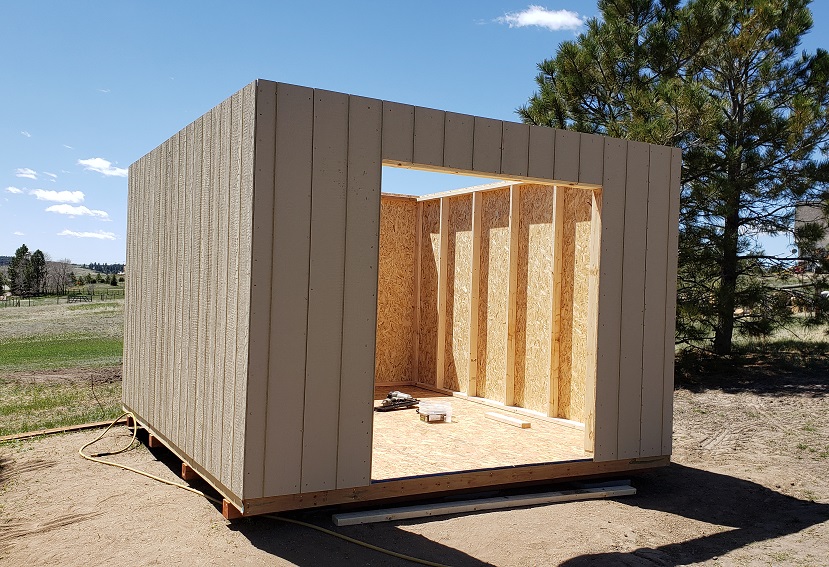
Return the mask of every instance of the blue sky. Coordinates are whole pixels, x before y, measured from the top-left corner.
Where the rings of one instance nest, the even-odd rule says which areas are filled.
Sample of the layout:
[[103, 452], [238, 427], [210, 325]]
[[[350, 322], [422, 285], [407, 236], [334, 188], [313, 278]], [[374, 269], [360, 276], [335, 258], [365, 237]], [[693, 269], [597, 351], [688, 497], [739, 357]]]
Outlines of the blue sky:
[[[507, 120], [518, 120], [514, 112], [535, 90], [536, 63], [554, 55], [558, 43], [577, 34], [580, 19], [597, 15], [596, 3], [570, 0], [550, 1], [533, 10], [530, 3], [507, 0], [386, 2], [182, 1], [85, 1], [4, 1], [0, 23], [0, 76], [4, 77], [0, 108], [0, 255], [11, 255], [20, 244], [78, 263], [125, 261], [127, 178], [123, 175], [130, 164], [253, 79], [262, 78]], [[385, 168], [384, 191], [427, 193], [481, 182], [477, 180]], [[829, 7], [819, 1], [813, 8], [816, 25], [803, 47], [813, 52], [828, 28]]]

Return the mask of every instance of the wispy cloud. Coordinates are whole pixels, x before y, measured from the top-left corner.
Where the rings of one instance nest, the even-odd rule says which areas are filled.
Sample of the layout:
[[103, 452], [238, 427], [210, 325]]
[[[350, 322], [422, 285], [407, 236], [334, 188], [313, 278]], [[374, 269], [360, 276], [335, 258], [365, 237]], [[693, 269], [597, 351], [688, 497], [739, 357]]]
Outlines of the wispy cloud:
[[503, 16], [495, 19], [499, 23], [508, 24], [510, 28], [535, 26], [545, 28], [552, 31], [571, 30], [575, 30], [584, 25], [586, 19], [575, 12], [567, 10], [550, 10], [544, 7], [536, 5], [530, 5], [525, 10], [518, 12], [508, 13]]
[[34, 180], [37, 180], [37, 176], [36, 171], [29, 168], [17, 168], [15, 171], [15, 176], [21, 178], [26, 178]]
[[53, 173], [44, 171], [43, 174], [55, 179], [59, 176], [58, 175]]
[[15, 231], [13, 234], [13, 235], [18, 236], [25, 236], [25, 234], [23, 232], [19, 231]]
[[110, 89], [97, 89], [97, 91], [105, 94], [108, 93], [112, 92], [111, 91]]
[[10, 186], [6, 188], [6, 192], [8, 192], [14, 194], [19, 194], [23, 193], [23, 190], [19, 188], [12, 186]]
[[84, 201], [84, 193], [80, 191], [59, 191], [39, 189], [29, 190], [29, 194], [35, 196], [38, 200], [42, 200], [63, 203], [79, 203]]
[[77, 206], [66, 204], [59, 204], [47, 207], [44, 211], [66, 215], [75, 216], [90, 216], [104, 220], [110, 220], [107, 212], [100, 210], [92, 210], [83, 205]]
[[64, 145], [62, 146], [68, 149], [74, 149], [73, 147], [66, 144], [62, 144]]
[[115, 234], [111, 232], [102, 231], [90, 232], [79, 232], [68, 230], [64, 230], [56, 235], [61, 236], [69, 236], [79, 238], [92, 238], [104, 240], [116, 240]]
[[124, 168], [113, 167], [111, 162], [102, 158], [97, 157], [93, 158], [79, 160], [76, 162], [87, 170], [98, 172], [106, 176], [126, 177], [128, 174], [128, 170]]
[[31, 138], [31, 134], [27, 131], [22, 131], [19, 133], [25, 137], [30, 138]]

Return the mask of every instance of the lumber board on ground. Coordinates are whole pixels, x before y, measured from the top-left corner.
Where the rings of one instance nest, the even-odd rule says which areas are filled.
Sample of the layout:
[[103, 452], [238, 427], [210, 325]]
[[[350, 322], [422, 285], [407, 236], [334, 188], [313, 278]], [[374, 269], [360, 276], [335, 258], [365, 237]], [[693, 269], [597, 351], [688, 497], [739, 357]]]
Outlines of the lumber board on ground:
[[494, 412], [488, 412], [484, 415], [489, 419], [502, 423], [524, 429], [531, 427], [531, 422], [514, 417]]
[[444, 515], [510, 508], [618, 497], [636, 495], [636, 489], [628, 485], [619, 485], [600, 488], [582, 488], [541, 493], [503, 496], [445, 503], [438, 503], [346, 513], [334, 514], [332, 518], [336, 526], [356, 525]]

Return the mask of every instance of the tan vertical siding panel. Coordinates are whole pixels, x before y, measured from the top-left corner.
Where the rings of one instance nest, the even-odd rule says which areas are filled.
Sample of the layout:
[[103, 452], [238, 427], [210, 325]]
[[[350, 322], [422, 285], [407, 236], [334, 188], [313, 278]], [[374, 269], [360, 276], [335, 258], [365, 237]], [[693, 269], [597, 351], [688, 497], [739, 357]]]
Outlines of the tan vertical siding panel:
[[200, 353], [203, 367], [204, 393], [198, 418], [203, 422], [203, 454], [201, 462], [209, 466], [212, 460], [213, 444], [213, 425], [212, 417], [216, 394], [214, 386], [216, 372], [213, 363], [212, 354], [215, 349], [215, 319], [211, 318], [211, 310], [215, 309], [215, 288], [218, 283], [217, 275], [213, 268], [215, 261], [215, 249], [211, 244], [217, 227], [214, 220], [215, 214], [215, 198], [212, 188], [213, 166], [211, 149], [213, 145], [212, 124], [210, 114], [205, 114], [197, 120], [201, 123], [201, 182], [204, 207], [203, 231], [204, 262], [200, 277], [206, 281], [203, 292], [202, 310], [204, 314], [203, 349]]
[[422, 212], [421, 231], [419, 299], [420, 321], [418, 328], [419, 357], [418, 362], [419, 381], [425, 384], [435, 386], [437, 371], [438, 318], [438, 276], [440, 260], [440, 200], [421, 201]]
[[135, 282], [130, 282], [131, 270], [137, 260], [135, 256], [135, 209], [137, 185], [136, 173], [138, 165], [134, 163], [128, 167], [127, 226], [127, 248], [125, 262], [125, 300], [124, 304], [125, 320], [125, 336], [123, 356], [124, 364], [122, 394], [122, 403], [134, 409], [135, 377], [135, 368], [134, 351], [136, 343], [134, 324], [135, 307], [135, 298], [132, 294], [136, 287]]
[[617, 459], [617, 433], [619, 410], [619, 377], [620, 339], [622, 320], [623, 237], [625, 224], [625, 189], [627, 165], [627, 145], [626, 141], [605, 138], [601, 225], [601, 255], [599, 279], [595, 410], [592, 416], [588, 415], [587, 420], [594, 422], [594, 459], [598, 461]]
[[529, 141], [530, 129], [529, 125], [510, 122], [503, 122], [503, 143], [501, 163], [501, 173], [507, 175], [527, 176], [528, 172], [529, 148]]
[[[378, 305], [377, 301], [381, 184], [381, 166], [382, 109], [380, 100], [351, 96], [349, 100], [348, 137], [347, 193], [342, 334], [342, 354], [339, 399], [339, 432], [337, 448], [337, 489], [369, 485], [371, 478], [376, 325]], [[442, 141], [443, 115], [440, 115], [440, 136]], [[403, 352], [408, 354], [412, 351], [406, 347]], [[410, 306], [406, 314], [411, 315], [412, 311]]]
[[475, 172], [499, 174], [501, 170], [502, 138], [502, 121], [478, 117], [474, 117], [473, 150], [473, 168]]
[[473, 149], [474, 118], [468, 115], [446, 112], [445, 117], [444, 151], [443, 162], [445, 167], [460, 170], [472, 170]]
[[196, 296], [197, 316], [195, 322], [195, 346], [194, 357], [195, 361], [196, 395], [194, 409], [195, 433], [193, 458], [199, 463], [205, 462], [205, 432], [204, 409], [207, 398], [207, 369], [204, 358], [204, 353], [207, 348], [206, 340], [207, 308], [207, 263], [209, 228], [209, 218], [208, 211], [210, 195], [204, 182], [204, 148], [203, 135], [204, 123], [199, 119], [194, 124], [193, 144], [194, 150], [194, 191], [199, 194], [196, 214], [198, 218], [198, 230], [194, 230], [193, 234], [198, 241], [194, 254], [198, 257], [198, 268], [194, 273], [198, 280]]
[[454, 391], [466, 392], [469, 386], [469, 370], [470, 348], [469, 339], [472, 281], [472, 195], [464, 195], [443, 200], [449, 207], [447, 242], [446, 287], [446, 328], [444, 387]]
[[668, 220], [667, 268], [666, 272], [665, 355], [662, 422], [662, 455], [669, 455], [672, 451], [673, 414], [674, 374], [675, 340], [676, 308], [678, 231], [680, 208], [680, 191], [682, 159], [681, 150], [674, 148], [671, 152], [670, 204]]
[[224, 395], [228, 364], [226, 353], [227, 308], [228, 296], [232, 294], [236, 283], [229, 281], [227, 270], [229, 259], [228, 255], [229, 207], [228, 157], [230, 152], [229, 111], [229, 102], [226, 101], [211, 111], [212, 119], [217, 136], [211, 151], [214, 170], [212, 182], [215, 204], [218, 214], [216, 253], [218, 257], [217, 266], [217, 277], [224, 284], [219, 286], [216, 301], [216, 325], [221, 331], [216, 338], [215, 351], [215, 373], [213, 409], [213, 433], [212, 438], [213, 452], [211, 463], [213, 474], [224, 483], [226, 478], [224, 469], [229, 449], [224, 443], [224, 432], [226, 427], [231, 427], [226, 415]]
[[239, 167], [241, 148], [238, 100], [228, 99], [225, 111], [223, 131], [230, 141], [227, 151], [223, 153], [223, 174], [227, 174], [228, 210], [228, 226], [227, 230], [228, 244], [227, 280], [233, 287], [227, 297], [226, 310], [225, 370], [223, 389], [223, 414], [222, 449], [224, 457], [222, 465], [223, 482], [232, 488], [233, 482], [233, 468], [236, 448], [233, 444], [233, 429], [235, 425], [235, 364], [237, 352], [237, 331], [236, 327], [237, 313], [237, 299], [239, 279], [239, 241], [240, 175]]
[[196, 336], [198, 313], [198, 302], [197, 298], [198, 282], [194, 274], [198, 274], [198, 240], [200, 233], [198, 229], [200, 191], [195, 184], [194, 130], [192, 124], [185, 129], [186, 156], [185, 183], [188, 235], [186, 264], [188, 277], [188, 287], [186, 303], [187, 313], [187, 320], [186, 332], [187, 336], [186, 365], [187, 387], [186, 408], [187, 428], [185, 444], [185, 452], [196, 460], [195, 436], [196, 426], [195, 414], [198, 403], [196, 396], [197, 369], [195, 357], [197, 350], [195, 342]]
[[152, 154], [151, 186], [152, 190], [151, 219], [151, 228], [149, 236], [152, 242], [150, 260], [150, 271], [154, 275], [151, 286], [153, 295], [151, 309], [151, 332], [150, 369], [152, 377], [152, 394], [149, 400], [150, 414], [153, 423], [160, 423], [161, 419], [159, 398], [161, 397], [161, 383], [159, 357], [162, 340], [159, 319], [159, 304], [162, 299], [162, 279], [159, 275], [160, 271], [159, 257], [161, 249], [161, 239], [159, 233], [161, 224], [160, 213], [160, 201], [162, 192], [161, 183], [161, 154], [162, 150], [159, 146]]
[[648, 186], [648, 218], [645, 287], [644, 327], [643, 344], [642, 412], [640, 456], [657, 456], [662, 454], [662, 413], [665, 364], [666, 288], [667, 261], [669, 233], [668, 226], [670, 203], [671, 149], [663, 146], [651, 146]]
[[152, 268], [150, 264], [151, 248], [149, 241], [151, 230], [151, 207], [153, 196], [151, 185], [151, 153], [144, 157], [142, 167], [143, 189], [142, 193], [141, 230], [145, 244], [142, 248], [141, 258], [143, 301], [141, 312], [141, 331], [144, 338], [141, 345], [141, 360], [140, 371], [145, 381], [139, 397], [140, 403], [139, 412], [144, 419], [151, 419], [149, 403], [152, 389], [152, 369], [149, 363], [152, 343], [154, 339], [154, 332], [150, 323], [151, 309], [146, 305], [146, 301], [153, 301], [150, 273]]
[[605, 137], [584, 133], [580, 133], [579, 169], [579, 174], [578, 181], [582, 183], [598, 185], [602, 183], [604, 141]]
[[544, 413], [548, 412], [551, 353], [550, 349], [551, 321], [549, 314], [552, 301], [553, 241], [553, 191], [551, 187], [535, 185], [522, 185], [519, 190], [521, 194], [518, 243], [516, 312], [515, 395], [513, 404]]
[[311, 212], [313, 102], [313, 90], [278, 83], [276, 97], [274, 243], [291, 242], [291, 246], [274, 246], [271, 310], [271, 325], [264, 493], [269, 495], [300, 493], [303, 436], [304, 394], [306, 375], [306, 352]]
[[224, 275], [219, 273], [224, 267], [219, 260], [222, 238], [219, 225], [220, 211], [222, 207], [219, 169], [221, 136], [221, 121], [218, 112], [212, 111], [203, 117], [208, 128], [204, 131], [210, 140], [205, 142], [205, 159], [210, 162], [209, 175], [205, 181], [208, 187], [210, 198], [209, 277], [208, 311], [207, 315], [208, 327], [207, 342], [209, 346], [206, 362], [209, 369], [210, 383], [210, 402], [205, 413], [205, 419], [207, 430], [207, 443], [204, 467], [212, 473], [220, 469], [221, 453], [220, 449], [221, 429], [221, 420], [215, 419], [222, 396], [222, 390], [219, 386], [221, 373], [218, 357], [219, 343], [224, 344], [223, 323], [217, 321], [219, 289], [226, 286]]
[[621, 335], [618, 446], [618, 459], [639, 457], [642, 392], [642, 349], [644, 318], [644, 301], [648, 186], [649, 149], [647, 144], [628, 141], [625, 210], [622, 297], [622, 331]]
[[179, 176], [178, 185], [181, 192], [183, 236], [181, 261], [182, 265], [183, 288], [181, 305], [182, 313], [182, 341], [179, 349], [181, 353], [181, 380], [180, 389], [181, 395], [180, 406], [179, 429], [181, 437], [180, 446], [187, 454], [191, 455], [193, 432], [194, 428], [192, 415], [194, 378], [190, 371], [191, 367], [190, 343], [192, 335], [190, 326], [192, 307], [192, 286], [194, 282], [192, 275], [193, 218], [192, 165], [191, 147], [193, 142], [187, 135], [186, 130], [179, 133]]
[[413, 162], [423, 165], [443, 166], [444, 148], [444, 132], [445, 112], [421, 107], [414, 107], [414, 125]]
[[263, 496], [268, 390], [269, 351], [271, 334], [270, 321], [272, 289], [271, 284], [273, 269], [274, 167], [276, 114], [276, 84], [268, 81], [258, 81], [256, 87], [255, 101], [255, 164], [252, 201], [252, 234], [250, 296], [250, 338], [248, 356], [248, 385], [246, 394], [245, 451], [244, 498], [255, 498]]
[[529, 125], [529, 132], [528, 177], [546, 179], [553, 179], [556, 130], [552, 128], [532, 125]]
[[413, 162], [414, 116], [414, 107], [393, 102], [383, 101], [382, 148], [382, 159], [408, 164]]
[[337, 451], [341, 360], [347, 187], [348, 96], [327, 91], [314, 90], [314, 133], [308, 327], [302, 467], [302, 492], [310, 492], [335, 488], [337, 477]]
[[478, 395], [501, 403], [505, 402], [506, 378], [508, 299], [509, 276], [509, 189], [482, 192], [480, 268], [478, 330]]
[[553, 175], [555, 180], [572, 183], [577, 182], [579, 178], [580, 156], [580, 144], [581, 134], [573, 131], [556, 129], [555, 134], [554, 167]]
[[163, 203], [164, 228], [162, 270], [158, 275], [163, 278], [164, 286], [162, 303], [163, 307], [163, 347], [162, 376], [164, 380], [163, 416], [164, 432], [169, 438], [174, 431], [172, 402], [173, 398], [173, 360], [175, 349], [174, 323], [175, 319], [175, 299], [174, 295], [175, 275], [172, 267], [175, 261], [174, 252], [174, 232], [176, 224], [175, 212], [172, 205], [175, 194], [175, 185], [173, 177], [172, 158], [172, 142], [168, 139], [164, 144], [164, 172]]
[[[233, 97], [239, 101], [240, 163], [240, 200], [239, 223], [239, 277], [237, 303], [237, 347], [234, 389], [234, 462], [232, 487], [236, 494], [245, 494], [245, 443], [246, 421], [248, 413], [257, 414], [254, 423], [260, 427], [264, 420], [264, 403], [246, 407], [249, 371], [248, 366], [250, 331], [251, 265], [253, 188], [254, 171], [255, 89], [255, 83], [251, 83]], [[254, 493], [260, 491], [262, 472], [258, 472], [251, 477], [255, 486]], [[262, 451], [261, 444], [257, 450]]]
[[174, 317], [171, 331], [172, 335], [173, 353], [172, 361], [173, 397], [167, 402], [171, 405], [173, 416], [170, 438], [177, 446], [181, 446], [182, 439], [181, 426], [184, 421], [181, 415], [180, 402], [182, 398], [182, 381], [183, 377], [181, 369], [182, 336], [183, 286], [185, 275], [183, 271], [182, 255], [184, 232], [182, 219], [185, 212], [182, 206], [183, 191], [180, 185], [180, 134], [178, 133], [171, 138], [171, 148], [172, 176], [171, 180], [173, 231], [173, 244], [172, 263], [167, 266], [174, 278], [172, 289]]

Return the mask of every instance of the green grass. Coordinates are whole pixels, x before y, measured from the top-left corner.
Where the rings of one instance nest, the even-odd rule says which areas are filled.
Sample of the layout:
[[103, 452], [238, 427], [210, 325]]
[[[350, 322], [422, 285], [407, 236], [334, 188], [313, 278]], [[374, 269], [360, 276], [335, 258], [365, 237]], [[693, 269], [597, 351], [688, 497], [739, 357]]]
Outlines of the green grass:
[[117, 308], [121, 307], [121, 304], [114, 302], [102, 302], [100, 303], [87, 303], [70, 305], [65, 308], [71, 311], [96, 310], [107, 308]]
[[93, 390], [91, 383], [29, 383], [0, 378], [0, 436], [44, 429], [54, 428], [83, 423], [114, 419], [121, 413], [120, 406], [121, 382], [96, 383]]
[[21, 339], [0, 343], [0, 371], [35, 370], [62, 368], [110, 366], [120, 364], [123, 351], [123, 342], [122, 338], [104, 337], [74, 337], [58, 336]]

